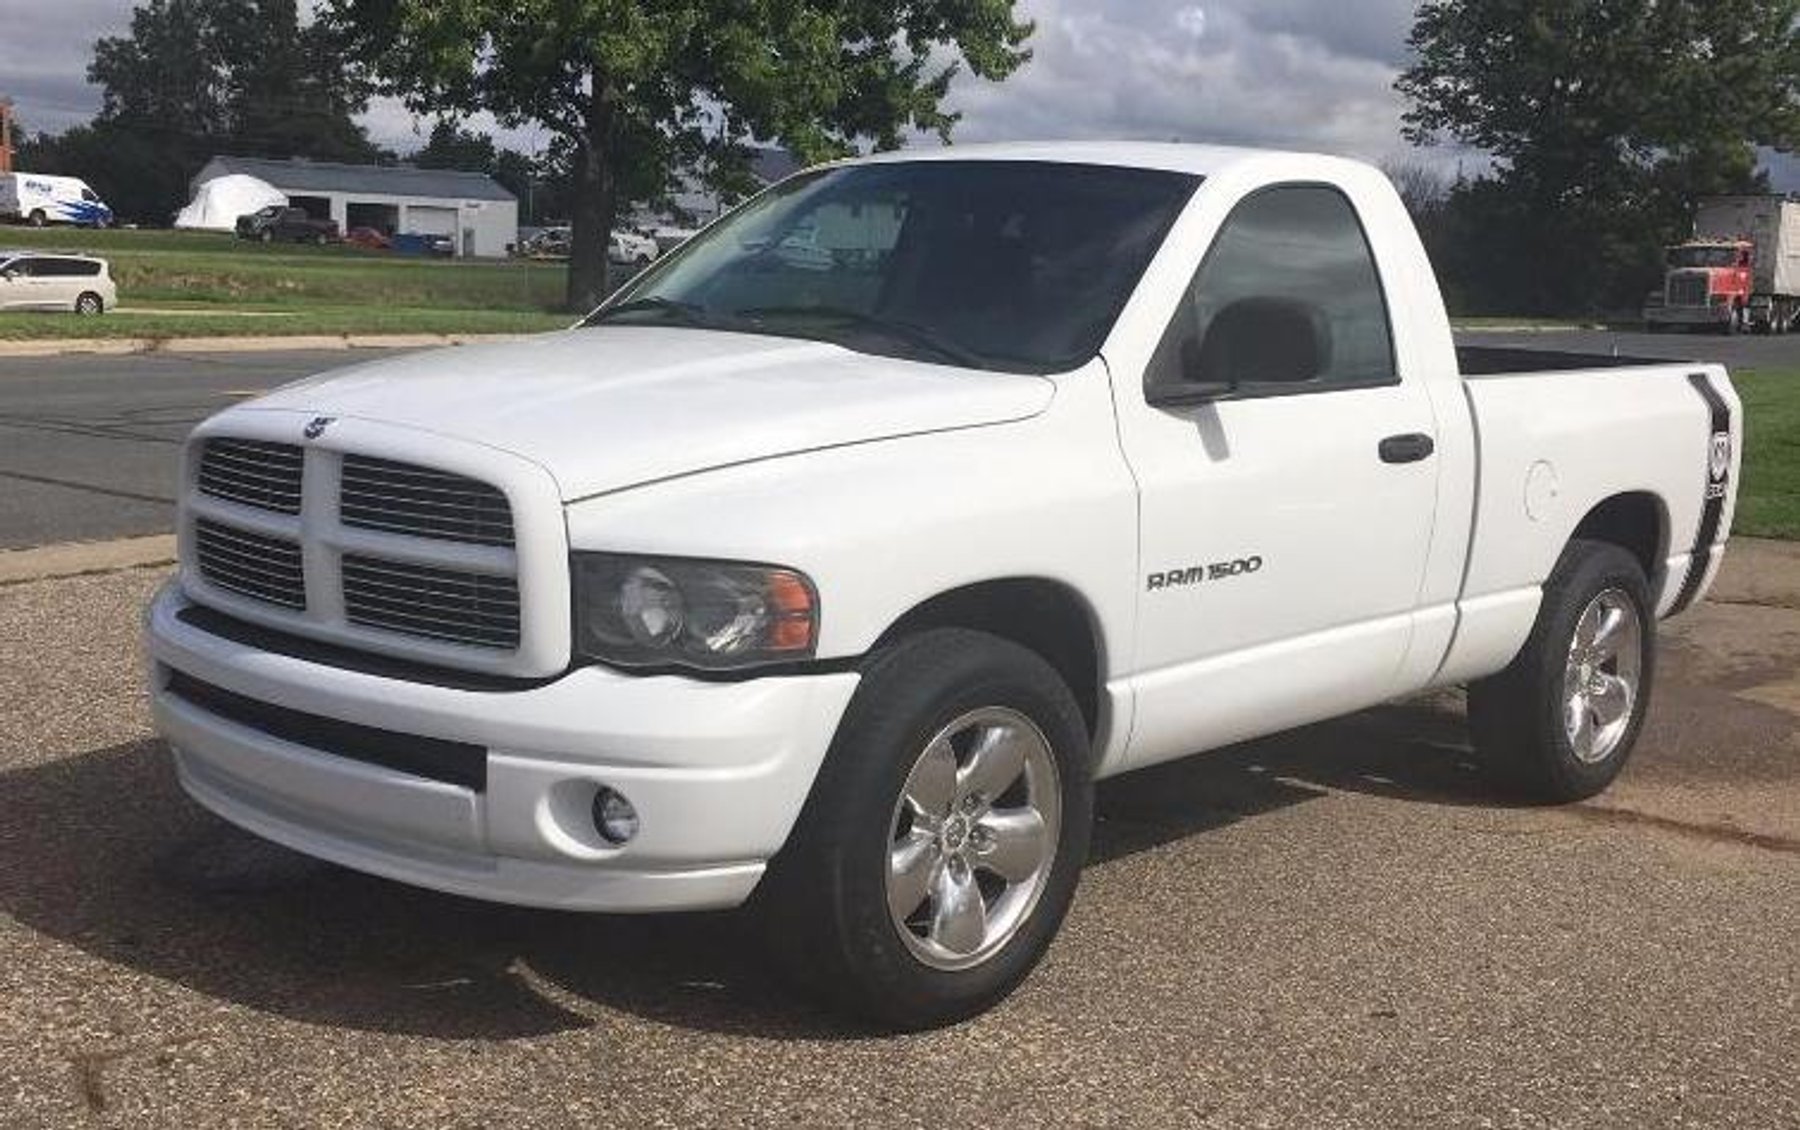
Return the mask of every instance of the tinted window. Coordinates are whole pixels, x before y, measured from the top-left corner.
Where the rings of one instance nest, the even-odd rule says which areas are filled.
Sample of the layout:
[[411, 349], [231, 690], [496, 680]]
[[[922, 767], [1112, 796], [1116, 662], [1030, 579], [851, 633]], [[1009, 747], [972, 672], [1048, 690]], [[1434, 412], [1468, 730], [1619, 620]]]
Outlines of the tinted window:
[[1153, 361], [1148, 379], [1153, 386], [1189, 381], [1331, 386], [1391, 381], [1395, 374], [1390, 328], [1379, 278], [1365, 235], [1349, 201], [1335, 189], [1317, 186], [1286, 186], [1260, 191], [1239, 204], [1228, 218], [1202, 264]]
[[678, 320], [729, 329], [831, 340], [864, 351], [1013, 371], [1056, 371], [1091, 359], [1199, 177], [1172, 172], [1056, 163], [946, 160], [848, 166], [795, 178], [764, 194], [689, 243], [619, 297], [620, 313], [602, 309], [596, 320]]
[[32, 274], [38, 277], [80, 277], [95, 276], [99, 274], [99, 263], [89, 260], [84, 260], [53, 258], [40, 258], [33, 261], [34, 265]]

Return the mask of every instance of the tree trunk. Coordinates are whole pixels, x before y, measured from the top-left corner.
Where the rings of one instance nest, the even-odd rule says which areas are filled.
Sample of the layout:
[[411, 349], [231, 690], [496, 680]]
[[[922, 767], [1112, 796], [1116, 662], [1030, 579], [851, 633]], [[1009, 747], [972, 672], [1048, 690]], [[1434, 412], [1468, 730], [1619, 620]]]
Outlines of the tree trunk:
[[613, 164], [613, 103], [597, 76], [594, 94], [587, 113], [587, 136], [578, 148], [575, 159], [567, 297], [569, 309], [582, 314], [593, 310], [608, 294], [607, 247], [616, 210], [616, 176]]

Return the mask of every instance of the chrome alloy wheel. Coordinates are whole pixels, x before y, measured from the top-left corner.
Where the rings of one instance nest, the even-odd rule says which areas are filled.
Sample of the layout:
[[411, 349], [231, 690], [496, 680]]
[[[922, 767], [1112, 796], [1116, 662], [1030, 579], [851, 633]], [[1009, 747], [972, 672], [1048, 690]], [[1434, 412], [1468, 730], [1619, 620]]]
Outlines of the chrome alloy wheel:
[[1579, 615], [1570, 643], [1563, 682], [1564, 726], [1574, 756], [1589, 765], [1605, 760], [1619, 745], [1632, 721], [1640, 687], [1643, 628], [1637, 606], [1623, 590], [1609, 587], [1595, 596]]
[[1058, 768], [1046, 737], [1028, 717], [1009, 708], [987, 707], [966, 713], [943, 728], [925, 747], [912, 768], [893, 812], [885, 886], [892, 923], [913, 954], [929, 967], [951, 971], [972, 968], [998, 952], [1029, 918], [1047, 883], [1060, 841], [1061, 795]]

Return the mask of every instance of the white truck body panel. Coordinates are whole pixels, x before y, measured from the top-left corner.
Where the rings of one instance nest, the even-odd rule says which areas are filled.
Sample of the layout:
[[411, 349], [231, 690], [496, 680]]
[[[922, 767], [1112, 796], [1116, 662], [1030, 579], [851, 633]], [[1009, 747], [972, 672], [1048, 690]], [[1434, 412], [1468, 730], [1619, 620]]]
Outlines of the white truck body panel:
[[1695, 234], [1702, 238], [1747, 238], [1754, 246], [1752, 285], [1755, 293], [1788, 296], [1800, 296], [1800, 202], [1773, 195], [1706, 197], [1697, 204]]
[[[507, 901], [617, 909], [728, 905], [745, 897], [796, 818], [869, 653], [916, 608], [968, 586], [1028, 580], [1067, 595], [1091, 629], [1097, 669], [1096, 773], [1111, 774], [1500, 671], [1525, 643], [1545, 581], [1580, 523], [1608, 500], [1643, 495], [1658, 525], [1648, 566], [1659, 612], [1673, 613], [1703, 594], [1724, 548], [1743, 421], [1734, 393], [1716, 365], [1583, 362], [1465, 379], [1426, 256], [1390, 184], [1366, 165], [1324, 157], [1171, 145], [1086, 143], [976, 147], [872, 157], [870, 162], [1032, 160], [1176, 170], [1203, 175], [1091, 359], [1064, 372], [1010, 373], [870, 355], [835, 345], [673, 326], [603, 325], [506, 345], [418, 354], [299, 383], [214, 417], [195, 434], [289, 443], [306, 451], [304, 509], [290, 518], [208, 497], [190, 460], [182, 495], [183, 570], [152, 612], [153, 697], [191, 793], [227, 817], [300, 849], [410, 881]], [[1371, 385], [1151, 404], [1144, 376], [1181, 297], [1235, 207], [1261, 190], [1284, 185], [1332, 187], [1351, 204], [1375, 260], [1393, 345], [1394, 377]], [[802, 668], [727, 680], [571, 664], [571, 551], [758, 562], [799, 570], [816, 586], [820, 616], [814, 661]], [[347, 622], [335, 584], [343, 554], [362, 552], [448, 567], [483, 563], [517, 578], [524, 630], [516, 653], [496, 655]], [[366, 454], [494, 483], [513, 506], [517, 546], [505, 552], [347, 531], [332, 500], [345, 459]], [[169, 687], [177, 675], [310, 715], [480, 747], [489, 773], [486, 791], [453, 796], [397, 773], [357, 771], [194, 709]], [[201, 518], [296, 541], [307, 559], [308, 612], [279, 608], [210, 585], [196, 565], [194, 524]], [[597, 844], [579, 798], [620, 780], [644, 794], [646, 838], [618, 848]], [[203, 620], [212, 612], [342, 651], [307, 652]], [[1424, 459], [1377, 460], [1377, 447], [1400, 432], [1433, 441]], [[450, 689], [435, 670], [530, 681], [503, 689]], [[430, 664], [412, 676], [365, 658]], [[1161, 587], [1146, 577], [1179, 572], [1196, 582]]]

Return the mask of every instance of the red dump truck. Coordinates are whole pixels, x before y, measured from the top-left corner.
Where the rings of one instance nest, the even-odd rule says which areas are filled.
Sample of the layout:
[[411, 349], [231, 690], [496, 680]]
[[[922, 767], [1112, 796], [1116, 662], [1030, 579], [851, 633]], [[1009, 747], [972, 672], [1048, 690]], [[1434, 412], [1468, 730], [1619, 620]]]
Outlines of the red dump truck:
[[1670, 326], [1704, 326], [1728, 333], [1744, 331], [1787, 333], [1800, 317], [1800, 201], [1777, 195], [1715, 196], [1699, 201], [1693, 239], [1668, 248], [1663, 287], [1647, 296], [1643, 319], [1651, 332]]

